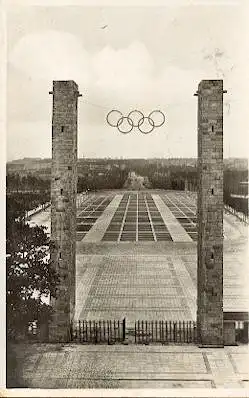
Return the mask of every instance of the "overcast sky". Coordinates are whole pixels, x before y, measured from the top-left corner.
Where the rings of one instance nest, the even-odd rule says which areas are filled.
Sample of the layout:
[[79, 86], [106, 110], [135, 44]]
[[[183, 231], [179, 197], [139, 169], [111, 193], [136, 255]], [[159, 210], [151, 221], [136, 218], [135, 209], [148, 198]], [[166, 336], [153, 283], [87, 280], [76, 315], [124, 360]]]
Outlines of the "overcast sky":
[[[249, 54], [248, 43], [248, 2], [235, 2], [229, 5], [202, 5], [151, 7], [102, 7], [65, 6], [55, 7], [33, 6], [9, 6], [7, 18], [8, 52], [8, 75], [7, 160], [25, 157], [51, 157], [51, 124], [52, 96], [48, 93], [52, 88], [52, 80], [74, 79], [82, 95], [79, 99], [79, 157], [191, 157], [197, 154], [197, 97], [193, 96], [201, 79], [223, 78], [228, 93], [224, 95], [224, 156], [248, 157], [248, 147], [245, 141], [248, 131], [248, 104], [249, 96], [248, 63]], [[125, 115], [132, 109], [139, 109], [146, 115], [154, 109], [160, 109], [166, 114], [166, 123], [147, 136], [135, 131], [125, 136], [106, 124], [106, 113], [113, 108], [118, 109]]]

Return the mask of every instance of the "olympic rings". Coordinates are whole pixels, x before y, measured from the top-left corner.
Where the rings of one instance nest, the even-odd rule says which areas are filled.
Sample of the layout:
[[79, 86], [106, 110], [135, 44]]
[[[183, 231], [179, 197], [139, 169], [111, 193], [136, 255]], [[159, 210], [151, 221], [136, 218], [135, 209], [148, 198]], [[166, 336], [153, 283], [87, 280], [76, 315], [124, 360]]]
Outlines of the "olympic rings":
[[[138, 124], [138, 127], [141, 133], [142, 132], [143, 134], [147, 134], [152, 132], [155, 126], [153, 119], [152, 119], [148, 116], [149, 117], [144, 117], [144, 118], [141, 122], [141, 119]], [[148, 118], [148, 123], [147, 128], [149, 125], [149, 129], [144, 131], [141, 129], [141, 125], [143, 124], [145, 120], [147, 120]]]
[[[113, 127], [117, 127], [118, 126], [118, 122], [120, 119], [120, 117], [122, 118], [123, 116], [121, 112], [117, 110], [113, 110], [109, 112], [106, 117], [107, 121], [108, 124]], [[115, 120], [117, 117], [117, 115], [115, 118], [115, 113], [119, 113], [117, 114], [122, 115], [118, 118], [117, 123], [114, 123], [114, 124], [109, 121], [109, 116], [112, 114], [114, 114], [114, 122]]]
[[156, 127], [160, 127], [164, 124], [165, 120], [165, 115], [159, 110], [155, 110], [151, 112], [148, 117], [150, 118], [148, 119], [152, 119], [152, 115], [154, 114], [158, 114], [161, 115], [162, 120], [161, 121], [161, 122], [157, 124], [155, 122], [154, 125]]
[[[140, 123], [140, 122], [143, 123], [144, 117], [144, 116], [142, 112], [137, 110], [135, 110], [131, 111], [128, 115], [128, 117], [132, 119], [133, 125], [134, 127], [138, 127]], [[131, 117], [132, 114], [139, 115], [140, 115], [139, 119], [138, 119], [136, 123], [136, 116]], [[134, 122], [135, 120], [136, 124]], [[142, 120], [142, 122], [141, 121]]]
[[140, 132], [144, 134], [148, 134], [152, 132], [156, 127], [161, 127], [165, 122], [165, 116], [162, 111], [158, 110], [153, 110], [148, 116], [144, 116], [142, 112], [138, 110], [131, 110], [127, 116], [123, 116], [122, 112], [114, 109], [109, 112], [106, 117], [107, 123], [112, 127], [116, 127], [123, 134], [127, 134], [131, 132], [134, 128], [138, 128]]
[[[117, 127], [120, 132], [124, 134], [130, 133], [133, 128], [132, 118], [131, 120], [129, 117], [125, 117], [123, 116], [118, 120], [117, 125]], [[128, 124], [131, 126], [127, 131], [123, 129], [123, 130], [120, 128], [121, 124], [125, 121], [123, 120], [127, 120]]]

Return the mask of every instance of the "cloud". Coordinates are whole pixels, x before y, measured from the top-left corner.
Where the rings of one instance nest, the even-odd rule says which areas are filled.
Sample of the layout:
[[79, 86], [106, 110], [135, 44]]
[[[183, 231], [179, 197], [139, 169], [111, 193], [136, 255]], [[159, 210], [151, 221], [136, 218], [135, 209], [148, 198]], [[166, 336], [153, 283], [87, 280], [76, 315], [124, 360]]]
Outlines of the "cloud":
[[[188, 46], [182, 50], [186, 53], [186, 61], [182, 62], [182, 53], [171, 62], [172, 56], [176, 51], [174, 46], [166, 42], [159, 69], [156, 64], [157, 56], [142, 40], [132, 39], [126, 46], [118, 47], [109, 43], [95, 48], [95, 52], [88, 52], [81, 42], [81, 37], [63, 31], [45, 30], [21, 37], [9, 55], [9, 79], [13, 81], [8, 86], [9, 131], [8, 150], [11, 157], [19, 157], [18, 153], [33, 156], [43, 153], [50, 157], [51, 144], [50, 129], [51, 120], [52, 98], [47, 93], [52, 87], [52, 80], [71, 79], [76, 81], [83, 96], [79, 101], [79, 154], [106, 156], [160, 156], [164, 154], [170, 156], [190, 156], [196, 152], [196, 125], [197, 103], [193, 95], [197, 88], [199, 81], [203, 79], [212, 79], [216, 77], [215, 65], [206, 57], [214, 54], [212, 44], [200, 46], [188, 55]], [[246, 67], [244, 61], [244, 53], [236, 57], [236, 64], [231, 71], [231, 62], [233, 58], [223, 46], [219, 46], [218, 57], [220, 66], [225, 73], [224, 88], [229, 90], [223, 101], [230, 103], [229, 124], [225, 121], [225, 149], [229, 141], [238, 154], [243, 153], [245, 146], [237, 136], [248, 128], [247, 115], [246, 104], [248, 81], [241, 76], [246, 76]], [[147, 114], [154, 109], [160, 109], [166, 113], [166, 124], [151, 135], [144, 136], [135, 131], [126, 137], [107, 125], [105, 118], [108, 111], [114, 108], [119, 109], [124, 115], [133, 109], [138, 109]], [[194, 67], [188, 68], [188, 56], [194, 61]], [[243, 102], [240, 96], [243, 91]]]
[[188, 101], [192, 98], [192, 94], [196, 91], [198, 83], [201, 78], [205, 78], [205, 72], [196, 69], [186, 70], [174, 65], [166, 67], [159, 73], [155, 73], [156, 71], [153, 59], [143, 42], [135, 41], [125, 48], [116, 50], [110, 46], [106, 46], [99, 52], [95, 54], [92, 60], [92, 64], [95, 77], [95, 89], [105, 97], [104, 103], [111, 103], [115, 106], [122, 106], [124, 111], [137, 107], [142, 107], [146, 112], [151, 110], [155, 107], [161, 106], [172, 103], [179, 103], [183, 102], [183, 96]]
[[[24, 36], [16, 45], [10, 55], [9, 60], [13, 66], [35, 80], [44, 79], [51, 84], [52, 80], [71, 79], [75, 80], [87, 101], [103, 107], [121, 107], [125, 110], [138, 106], [142, 103], [145, 110], [149, 112], [151, 107], [172, 103], [182, 102], [184, 97], [186, 102], [196, 90], [199, 81], [203, 78], [214, 78], [215, 66], [210, 62], [203, 61], [203, 55], [200, 54], [200, 59], [204, 64], [201, 68], [185, 69], [175, 64], [166, 65], [159, 73], [156, 69], [153, 57], [143, 42], [134, 39], [127, 47], [115, 49], [111, 45], [107, 45], [94, 53], [87, 52], [77, 36], [65, 32], [49, 30]], [[90, 114], [94, 114], [94, 108], [88, 107]], [[90, 121], [94, 122], [94, 117], [90, 117]]]
[[96, 85], [115, 89], [117, 87], [123, 88], [130, 85], [137, 86], [141, 84], [141, 82], [151, 74], [153, 67], [153, 61], [147, 49], [143, 43], [134, 40], [128, 47], [116, 50], [109, 46], [105, 47], [93, 57], [92, 63], [97, 79]]
[[15, 46], [9, 56], [9, 62], [18, 69], [22, 71], [30, 77], [36, 79], [55, 80], [74, 79], [85, 84], [87, 83], [90, 75], [89, 70], [89, 55], [84, 49], [77, 37], [69, 33], [61, 31], [43, 31], [38, 33], [29, 34], [22, 37]]
[[145, 96], [148, 86], [149, 88], [153, 77], [154, 63], [152, 58], [144, 43], [138, 41], [134, 41], [125, 48], [115, 49], [109, 45], [105, 47], [99, 52], [94, 55], [92, 61], [92, 65], [95, 77], [96, 87], [100, 91], [108, 93], [105, 96], [110, 99], [113, 104], [125, 107], [127, 108], [130, 104], [134, 105], [142, 100], [145, 100]]
[[135, 103], [143, 99], [145, 94], [150, 90], [150, 83], [153, 70], [153, 60], [144, 44], [138, 41], [134, 41], [126, 47], [118, 50], [108, 45], [93, 54], [86, 51], [77, 37], [71, 34], [65, 32], [47, 30], [42, 32], [30, 34], [23, 37], [19, 40], [12, 51], [9, 56], [9, 63], [17, 69], [33, 80], [45, 80], [49, 82], [56, 80], [72, 79], [76, 81], [82, 91], [86, 90], [86, 96], [90, 95], [89, 102], [93, 96], [93, 102], [95, 96], [94, 92], [98, 91], [97, 97], [102, 97], [107, 99], [108, 105], [116, 102], [129, 104], [131, 98]]

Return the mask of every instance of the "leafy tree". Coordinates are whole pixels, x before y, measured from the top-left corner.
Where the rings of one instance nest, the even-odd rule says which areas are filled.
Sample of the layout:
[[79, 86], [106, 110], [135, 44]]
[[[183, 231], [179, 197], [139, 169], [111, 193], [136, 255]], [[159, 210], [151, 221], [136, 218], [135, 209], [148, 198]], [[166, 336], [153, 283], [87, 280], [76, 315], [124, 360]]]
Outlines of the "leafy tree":
[[25, 335], [25, 330], [30, 322], [36, 321], [41, 324], [47, 321], [51, 313], [51, 307], [44, 302], [44, 297], [48, 297], [50, 293], [54, 295], [57, 282], [57, 276], [50, 265], [49, 252], [49, 241], [45, 231], [45, 227], [31, 227], [23, 222], [13, 222], [11, 232], [7, 238], [7, 319], [8, 337], [13, 338]]

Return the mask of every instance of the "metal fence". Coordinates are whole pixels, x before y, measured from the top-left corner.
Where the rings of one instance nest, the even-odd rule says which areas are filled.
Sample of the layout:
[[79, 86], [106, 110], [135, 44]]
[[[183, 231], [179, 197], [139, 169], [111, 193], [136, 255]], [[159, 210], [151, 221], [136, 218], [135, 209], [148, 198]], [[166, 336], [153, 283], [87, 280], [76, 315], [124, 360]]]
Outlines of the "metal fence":
[[97, 321], [92, 321], [80, 320], [77, 322], [73, 322], [71, 326], [71, 339], [73, 342], [88, 343], [92, 343], [96, 344], [101, 343], [105, 343], [112, 344], [116, 342], [120, 342], [125, 340], [125, 318], [121, 321], [117, 320], [111, 320], [107, 321], [103, 320]]
[[165, 344], [170, 343], [197, 343], [197, 336], [196, 323], [193, 321], [135, 321], [135, 343], [147, 344], [152, 343], [161, 343]]
[[248, 225], [249, 224], [248, 215], [245, 214], [241, 212], [238, 212], [237, 210], [230, 206], [225, 204], [224, 207], [225, 212], [232, 214], [235, 216], [241, 221]]

